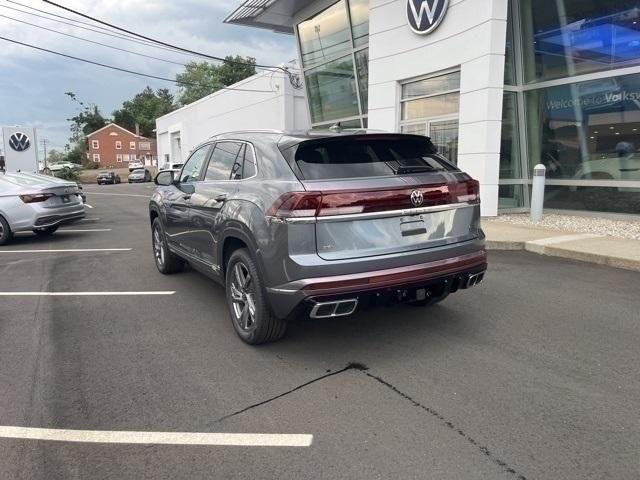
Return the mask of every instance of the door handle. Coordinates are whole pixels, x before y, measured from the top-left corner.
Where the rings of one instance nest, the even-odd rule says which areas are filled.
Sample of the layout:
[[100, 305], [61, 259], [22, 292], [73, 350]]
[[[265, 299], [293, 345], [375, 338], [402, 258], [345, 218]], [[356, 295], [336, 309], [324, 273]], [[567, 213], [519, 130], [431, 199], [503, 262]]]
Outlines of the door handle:
[[218, 202], [223, 202], [227, 200], [227, 195], [226, 193], [224, 194], [220, 194], [215, 197], [215, 201]]

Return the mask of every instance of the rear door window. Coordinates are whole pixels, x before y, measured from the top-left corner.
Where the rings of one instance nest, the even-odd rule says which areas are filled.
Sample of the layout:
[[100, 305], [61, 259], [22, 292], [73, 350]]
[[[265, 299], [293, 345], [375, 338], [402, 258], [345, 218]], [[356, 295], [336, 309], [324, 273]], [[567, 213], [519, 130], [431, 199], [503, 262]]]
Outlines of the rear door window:
[[238, 158], [242, 153], [242, 148], [244, 144], [240, 142], [228, 141], [222, 141], [216, 143], [207, 168], [205, 180], [210, 181], [228, 180], [232, 178], [232, 173], [235, 169], [237, 174], [242, 167], [235, 167]]
[[411, 136], [366, 135], [322, 139], [305, 141], [282, 152], [295, 169], [301, 173], [304, 179], [313, 180], [372, 177], [457, 170], [455, 166], [438, 154], [434, 146], [427, 138], [419, 136]]

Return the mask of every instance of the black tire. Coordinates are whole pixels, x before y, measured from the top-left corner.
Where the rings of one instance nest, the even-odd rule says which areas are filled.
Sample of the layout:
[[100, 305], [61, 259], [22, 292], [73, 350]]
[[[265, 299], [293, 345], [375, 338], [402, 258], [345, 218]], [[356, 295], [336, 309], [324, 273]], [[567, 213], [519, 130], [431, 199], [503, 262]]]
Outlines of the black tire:
[[[227, 302], [232, 324], [238, 335], [247, 344], [256, 345], [278, 340], [285, 334], [287, 322], [274, 316], [268, 304], [264, 288], [259, 271], [255, 262], [247, 249], [242, 248], [235, 251], [227, 263], [226, 272], [226, 290]], [[255, 312], [251, 314], [251, 303]]]
[[181, 258], [169, 250], [163, 228], [159, 218], [155, 218], [152, 224], [152, 244], [156, 266], [160, 273], [167, 275], [180, 272], [184, 270], [185, 261]]
[[0, 216], [0, 245], [4, 245], [8, 243], [12, 240], [13, 236], [13, 232], [12, 232], [8, 223], [4, 218], [5, 217]]
[[51, 235], [57, 231], [59, 227], [57, 226], [50, 226], [52, 227], [48, 227], [40, 229], [34, 229], [33, 232], [37, 235], [41, 237], [45, 237]]

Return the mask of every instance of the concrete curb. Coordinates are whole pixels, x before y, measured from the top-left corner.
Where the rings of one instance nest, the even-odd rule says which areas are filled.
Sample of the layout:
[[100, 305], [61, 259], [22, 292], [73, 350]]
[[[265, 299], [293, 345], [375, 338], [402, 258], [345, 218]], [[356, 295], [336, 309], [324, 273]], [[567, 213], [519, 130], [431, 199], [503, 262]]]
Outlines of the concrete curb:
[[640, 272], [640, 261], [625, 258], [580, 251], [555, 245], [542, 245], [531, 242], [505, 241], [487, 240], [486, 245], [487, 250], [502, 251], [509, 251], [522, 250], [543, 255], [569, 259], [613, 267], [628, 270]]

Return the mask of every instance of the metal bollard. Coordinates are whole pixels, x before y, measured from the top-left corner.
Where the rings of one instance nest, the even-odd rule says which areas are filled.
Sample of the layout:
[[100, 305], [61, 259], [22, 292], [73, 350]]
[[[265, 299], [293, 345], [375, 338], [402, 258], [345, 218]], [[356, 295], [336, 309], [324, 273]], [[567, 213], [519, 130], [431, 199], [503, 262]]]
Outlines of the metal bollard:
[[542, 219], [544, 202], [546, 168], [546, 166], [539, 164], [534, 167], [531, 203], [531, 207], [530, 218], [533, 223], [537, 223]]

